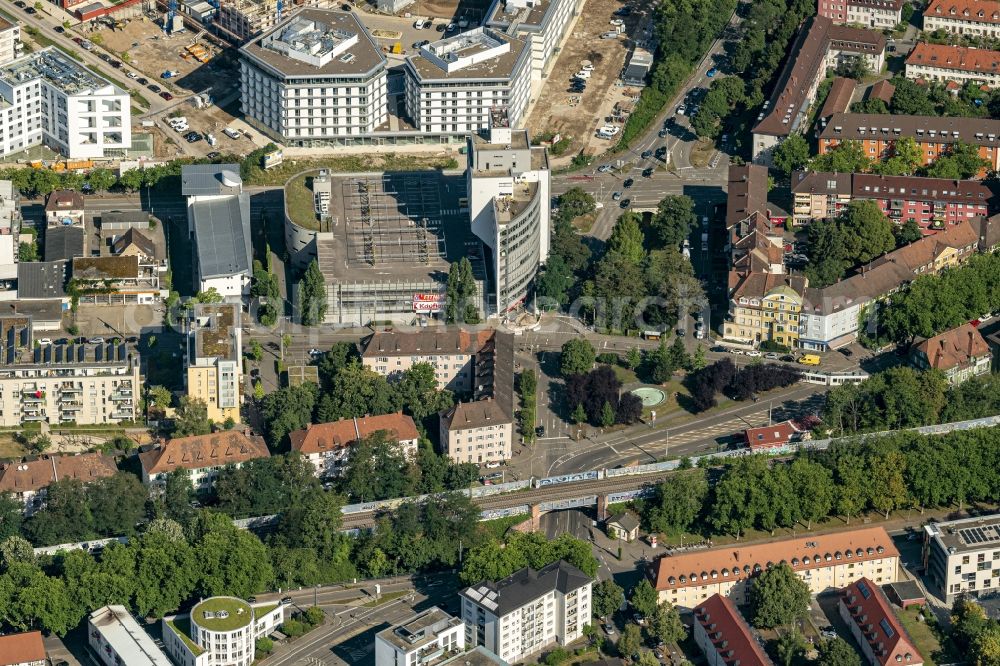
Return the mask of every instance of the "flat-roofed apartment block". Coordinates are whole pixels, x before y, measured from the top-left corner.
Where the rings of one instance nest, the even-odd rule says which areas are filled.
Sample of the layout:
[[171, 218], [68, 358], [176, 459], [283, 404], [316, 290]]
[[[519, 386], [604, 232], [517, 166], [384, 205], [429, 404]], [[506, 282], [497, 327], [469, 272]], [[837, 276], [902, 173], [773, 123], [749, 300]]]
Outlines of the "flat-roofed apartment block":
[[727, 547], [661, 557], [654, 566], [655, 589], [659, 592], [659, 599], [686, 609], [693, 609], [714, 594], [726, 596], [739, 606], [748, 603], [750, 588], [756, 576], [766, 569], [784, 562], [808, 585], [813, 595], [835, 588], [841, 588], [864, 576], [879, 583], [896, 582], [900, 555], [884, 528], [878, 527], [824, 535], [811, 536], [736, 547]]
[[800, 225], [819, 219], [832, 219], [838, 217], [853, 199], [865, 199], [875, 201], [883, 213], [897, 225], [912, 219], [928, 234], [976, 217], [989, 215], [992, 207], [992, 191], [980, 181], [867, 174], [852, 174], [797, 171], [793, 173], [791, 187], [794, 199], [793, 215], [795, 224]]
[[87, 626], [88, 642], [92, 655], [96, 655], [104, 666], [175, 666], [123, 605], [111, 605], [94, 610], [88, 617]]
[[23, 45], [20, 40], [20, 26], [12, 23], [4, 19], [0, 19], [0, 64], [8, 62], [21, 55], [23, 49]]
[[818, 0], [818, 11], [819, 15], [830, 18], [834, 23], [856, 25], [876, 29], [893, 29], [901, 22], [903, 0]]
[[1000, 3], [988, 0], [932, 0], [923, 13], [923, 29], [929, 32], [940, 30], [957, 34], [976, 36], [1000, 37]]
[[494, 0], [487, 12], [484, 25], [530, 41], [531, 53], [531, 79], [538, 80], [546, 76], [546, 65], [552, 66], [555, 61], [554, 55], [569, 25], [584, 3], [580, 0]]
[[0, 154], [19, 152], [29, 147], [44, 144], [70, 158], [102, 158], [122, 155], [132, 144], [130, 101], [129, 94], [56, 49], [49, 47], [0, 65], [0, 95], [5, 103], [0, 110]]
[[386, 59], [378, 45], [355, 13], [306, 8], [240, 48], [242, 110], [250, 123], [273, 138], [287, 145], [305, 147], [326, 145], [337, 137], [356, 136], [371, 134], [388, 121], [387, 100]]
[[332, 477], [340, 475], [354, 445], [359, 441], [380, 431], [385, 431], [397, 444], [401, 452], [411, 459], [416, 458], [419, 435], [412, 418], [399, 412], [391, 414], [339, 420], [335, 422], [309, 425], [307, 428], [289, 432], [291, 450], [300, 454], [313, 465], [318, 477]]
[[732, 601], [725, 596], [714, 594], [694, 609], [692, 628], [695, 642], [704, 655], [709, 666], [729, 666], [735, 664], [742, 666], [774, 666], [772, 662], [756, 639], [749, 626]]
[[939, 156], [947, 154], [950, 146], [958, 140], [978, 147], [979, 155], [989, 163], [976, 177], [984, 177], [987, 171], [1000, 169], [1000, 120], [985, 118], [961, 118], [908, 115], [896, 115], [840, 113], [833, 115], [819, 134], [818, 149], [819, 154], [825, 154], [844, 141], [856, 141], [860, 143], [865, 154], [875, 161], [891, 156], [895, 141], [902, 137], [914, 138], [922, 157], [922, 164], [932, 164]]
[[919, 41], [906, 58], [905, 75], [908, 79], [946, 82], [953, 81], [959, 83], [969, 82], [988, 85], [992, 88], [1000, 84], [1000, 52], [966, 47], [934, 44]]
[[43, 506], [48, 486], [56, 481], [73, 479], [86, 483], [112, 476], [118, 471], [113, 457], [98, 453], [80, 453], [82, 454], [51, 456], [33, 460], [26, 460], [4, 463], [0, 468], [0, 493], [8, 493], [23, 505], [25, 514], [31, 515]]
[[491, 109], [490, 127], [481, 134], [473, 134], [469, 140], [469, 162], [467, 172], [471, 228], [487, 248], [486, 258], [491, 280], [490, 309], [502, 315], [524, 305], [533, 290], [535, 275], [548, 257], [550, 232], [550, 173], [545, 149], [531, 147], [527, 130], [511, 130], [504, 108]]
[[239, 165], [230, 164], [183, 165], [181, 175], [181, 194], [185, 196], [189, 232], [193, 237], [195, 248], [195, 275], [198, 292], [214, 288], [227, 302], [240, 302], [249, 292], [252, 270], [250, 236], [250, 205], [249, 194], [243, 191]]
[[508, 663], [519, 662], [552, 644], [567, 645], [583, 635], [583, 628], [589, 624], [592, 615], [591, 596], [593, 580], [573, 565], [561, 560], [536, 570], [527, 567], [497, 582], [484, 581], [460, 591], [462, 616], [466, 629], [465, 643], [469, 646], [483, 646]]
[[73, 421], [78, 425], [111, 424], [136, 420], [140, 379], [138, 354], [125, 344], [61, 344], [30, 347], [29, 335], [8, 327], [5, 321], [0, 347], [0, 426], [21, 426], [25, 422], [44, 422], [55, 424]]
[[[276, 11], [276, 5], [266, 0], [224, 0], [219, 3], [213, 19], [213, 24], [223, 32], [231, 36], [237, 43], [242, 44], [270, 29], [283, 18], [282, 12]], [[284, 17], [288, 15], [302, 7], [316, 7], [320, 5], [319, 0], [294, 0], [284, 4]]]
[[432, 607], [406, 620], [400, 624], [378, 632], [375, 637], [375, 666], [421, 666], [437, 664], [455, 654], [464, 651], [465, 643], [465, 626], [461, 619], [452, 616], [436, 607]]
[[269, 452], [263, 438], [235, 430], [227, 430], [208, 434], [169, 439], [166, 443], [139, 453], [142, 470], [142, 479], [145, 484], [163, 488], [170, 473], [178, 469], [187, 469], [193, 488], [198, 492], [205, 492], [211, 489], [218, 474], [223, 468], [232, 465], [238, 468], [250, 460], [269, 457]]
[[762, 110], [753, 129], [753, 160], [761, 164], [769, 164], [775, 147], [791, 134], [805, 132], [810, 107], [816, 98], [818, 87], [828, 70], [849, 59], [864, 58], [873, 71], [880, 71], [883, 64], [886, 39], [882, 34], [874, 31], [834, 24], [826, 16], [816, 16], [802, 26], [791, 49], [790, 54], [771, 97]]
[[995, 596], [1000, 588], [1000, 513], [958, 520], [932, 523], [925, 526], [922, 559], [930, 584], [930, 591], [950, 605], [958, 596], [985, 597]]
[[254, 662], [256, 641], [273, 633], [284, 620], [284, 604], [273, 602], [259, 602], [249, 603], [236, 597], [208, 597], [192, 607], [189, 614], [166, 616], [161, 620], [161, 632], [165, 649], [177, 666], [249, 666]]
[[222, 423], [229, 419], [239, 423], [240, 417], [242, 374], [241, 352], [242, 346], [242, 328], [240, 320], [240, 306], [233, 304], [196, 304], [190, 313], [187, 323], [185, 358], [186, 375], [185, 380], [188, 397], [202, 401], [206, 404], [208, 419], [215, 423]]
[[489, 129], [491, 111], [496, 107], [505, 107], [511, 126], [519, 125], [528, 105], [531, 89], [531, 52], [527, 40], [487, 28], [480, 27], [423, 46], [417, 54], [405, 57], [405, 105], [407, 114], [415, 127], [424, 133], [447, 134], [466, 134]]

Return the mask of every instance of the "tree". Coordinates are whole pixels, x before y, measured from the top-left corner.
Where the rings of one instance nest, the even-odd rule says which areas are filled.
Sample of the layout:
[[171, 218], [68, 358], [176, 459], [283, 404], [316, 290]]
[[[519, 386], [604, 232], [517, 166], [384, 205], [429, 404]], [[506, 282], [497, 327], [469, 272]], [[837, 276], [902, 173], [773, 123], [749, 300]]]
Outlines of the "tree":
[[94, 534], [94, 523], [87, 499], [87, 488], [79, 479], [67, 479], [54, 482], [48, 486], [45, 506], [25, 522], [25, 534], [34, 544], [47, 545], [79, 541], [91, 538]]
[[563, 377], [569, 377], [570, 375], [585, 374], [590, 371], [596, 361], [596, 352], [590, 342], [584, 338], [572, 338], [562, 345], [560, 360], [560, 372]]
[[778, 564], [760, 573], [750, 589], [750, 601], [752, 621], [753, 625], [759, 628], [771, 628], [790, 625], [806, 613], [810, 600], [810, 592], [808, 587], [793, 571], [787, 564]]
[[199, 568], [192, 549], [183, 538], [175, 539], [161, 532], [148, 531], [128, 546], [134, 551], [136, 566], [135, 574], [136, 588], [134, 605], [139, 614], [159, 616], [177, 608], [186, 600], [190, 598], [196, 587]]
[[609, 401], [605, 401], [602, 408], [600, 418], [600, 424], [604, 427], [609, 427], [615, 423], [615, 411]]
[[923, 238], [923, 233], [921, 228], [913, 218], [909, 218], [904, 224], [895, 228], [896, 244], [898, 248], [907, 245]]
[[629, 658], [637, 652], [641, 645], [642, 638], [639, 626], [629, 621], [624, 627], [616, 645], [619, 654], [625, 658]]
[[857, 56], [850, 56], [842, 58], [836, 69], [837, 75], [859, 81], [863, 80], [871, 74], [872, 70], [867, 60], [864, 56], [859, 55]]
[[833, 639], [823, 640], [818, 644], [818, 657], [817, 666], [861, 666], [861, 660], [857, 653], [844, 639], [838, 637]]
[[704, 470], [698, 469], [669, 475], [657, 488], [655, 496], [645, 503], [647, 510], [645, 517], [651, 531], [674, 535], [687, 531], [694, 523], [701, 512], [708, 494], [708, 484]]
[[624, 601], [624, 592], [622, 588], [615, 583], [613, 579], [609, 579], [598, 582], [593, 588], [593, 610], [595, 617], [601, 618], [605, 618], [617, 611]]
[[651, 617], [657, 608], [658, 600], [658, 596], [656, 591], [645, 576], [632, 590], [630, 599], [630, 603], [634, 609], [644, 617]]
[[775, 167], [785, 179], [790, 178], [793, 171], [802, 170], [810, 161], [810, 149], [806, 140], [800, 133], [792, 133], [774, 149], [773, 162]]
[[0, 542], [9, 537], [19, 535], [20, 533], [23, 520], [23, 505], [8, 492], [0, 492]]
[[696, 216], [694, 212], [694, 201], [686, 195], [670, 195], [660, 201], [651, 221], [651, 232], [658, 243], [657, 248], [668, 246], [678, 247], [684, 239], [688, 237], [691, 229], [696, 223]]
[[824, 154], [818, 155], [811, 160], [809, 167], [813, 171], [824, 172], [852, 173], [859, 172], [867, 172], [871, 170], [872, 160], [865, 152], [860, 142], [848, 140], [838, 144]]
[[206, 596], [228, 595], [245, 598], [257, 592], [267, 590], [273, 579], [273, 572], [267, 549], [254, 534], [237, 528], [228, 517], [222, 514], [201, 510], [197, 514], [190, 527], [194, 558], [198, 563], [196, 588], [199, 595]]
[[212, 429], [212, 422], [208, 419], [206, 403], [200, 399], [182, 396], [174, 418], [174, 437], [180, 437], [209, 434]]
[[802, 657], [808, 649], [808, 645], [803, 637], [796, 628], [792, 628], [791, 630], [780, 634], [775, 648], [778, 655], [779, 661], [783, 666], [790, 666]]
[[18, 259], [22, 262], [32, 262], [39, 261], [39, 255], [37, 243], [33, 241], [31, 242], [20, 242], [18, 248]]
[[596, 201], [592, 195], [579, 187], [573, 187], [568, 190], [559, 197], [558, 206], [558, 216], [571, 220], [577, 217], [588, 214], [596, 209]]
[[183, 468], [177, 468], [168, 474], [165, 482], [163, 500], [164, 513], [167, 518], [182, 525], [186, 524], [193, 514], [191, 503], [194, 498], [194, 491], [188, 471]]
[[637, 214], [630, 211], [620, 216], [613, 229], [607, 245], [607, 252], [612, 253], [617, 253], [626, 261], [638, 265], [644, 261], [646, 254], [643, 244], [643, 234], [640, 228], [641, 217]]
[[341, 485], [348, 495], [359, 502], [377, 500], [392, 497], [404, 497], [408, 495], [411, 487], [411, 473], [410, 466], [404, 453], [388, 431], [378, 431], [360, 440], [351, 448]]
[[537, 279], [537, 295], [540, 300], [547, 301], [546, 305], [551, 304], [565, 304], [568, 300], [568, 294], [574, 283], [575, 277], [570, 267], [561, 255], [554, 254], [547, 260], [544, 270]]
[[694, 355], [692, 356], [690, 365], [692, 370], [701, 370], [707, 366], [706, 354], [704, 349], [701, 344], [698, 344], [695, 351]]
[[661, 602], [657, 606], [655, 611], [649, 619], [649, 631], [651, 635], [660, 641], [667, 644], [680, 642], [686, 636], [686, 631], [676, 608], [668, 602]]
[[48, 576], [33, 564], [25, 563], [17, 563], [10, 567], [0, 578], [0, 596], [7, 590], [9, 595], [0, 611], [0, 619], [6, 624], [20, 631], [40, 629], [63, 636], [80, 621], [83, 615], [83, 610], [75, 607], [69, 596], [63, 579]]
[[834, 491], [833, 478], [831, 472], [820, 464], [811, 462], [804, 458], [797, 458], [788, 468], [788, 472], [793, 491], [797, 502], [800, 518], [807, 521], [807, 529], [811, 529], [812, 522], [827, 517], [832, 509], [834, 500]]
[[634, 371], [641, 364], [642, 358], [642, 354], [638, 347], [634, 347], [629, 350], [625, 357], [625, 366]]
[[446, 306], [445, 315], [446, 323], [455, 323], [461, 321], [468, 323], [474, 323], [469, 320], [469, 306], [471, 305], [475, 313], [475, 317], [478, 318], [478, 308], [475, 301], [476, 291], [476, 285], [470, 261], [467, 257], [462, 257], [459, 261], [453, 262], [450, 266], [446, 289]]
[[586, 412], [582, 403], [577, 403], [577, 404], [571, 416], [572, 422], [578, 424], [585, 423], [587, 420], [587, 416]]
[[313, 382], [305, 382], [297, 386], [281, 388], [266, 395], [261, 406], [261, 412], [271, 441], [276, 444], [283, 441], [289, 432], [299, 429], [304, 428], [312, 422], [312, 416], [319, 390]]
[[850, 202], [846, 210], [840, 218], [848, 257], [856, 264], [865, 263], [890, 251], [895, 248], [895, 241], [892, 230], [892, 224], [882, 212], [874, 200], [855, 200]]
[[994, 621], [986, 625], [984, 629], [980, 632], [972, 642], [970, 654], [970, 662], [976, 666], [995, 666], [1000, 663], [1000, 623]]
[[35, 561], [34, 549], [30, 542], [21, 536], [11, 535], [0, 541], [0, 569], [7, 569], [16, 563], [26, 563], [33, 564]]
[[[365, 367], [359, 361], [353, 361], [334, 376], [328, 392], [323, 395], [316, 410], [316, 417], [320, 423], [346, 418], [361, 417], [367, 414], [377, 415], [395, 412], [402, 408], [404, 397], [408, 402], [408, 410], [415, 415], [449, 407], [452, 399], [450, 392], [436, 392], [436, 382], [428, 384], [420, 378], [426, 376], [426, 366], [422, 366], [402, 375], [394, 375], [392, 385], [387, 378]], [[427, 404], [419, 404], [421, 400], [427, 400]]]
[[209, 289], [199, 292], [195, 295], [194, 300], [199, 303], [210, 304], [217, 304], [223, 302], [223, 298], [215, 287], [210, 287]]
[[99, 479], [90, 484], [87, 490], [87, 497], [95, 531], [102, 536], [133, 535], [138, 525], [145, 517], [145, 504], [147, 497], [147, 490], [132, 473], [120, 472], [109, 477]]
[[317, 260], [313, 259], [307, 268], [299, 284], [300, 310], [300, 320], [303, 325], [314, 326], [323, 323], [327, 309], [327, 301], [325, 281]]
[[95, 192], [101, 192], [110, 190], [116, 184], [117, 180], [114, 173], [110, 169], [98, 168], [90, 171], [87, 175], [87, 182]]

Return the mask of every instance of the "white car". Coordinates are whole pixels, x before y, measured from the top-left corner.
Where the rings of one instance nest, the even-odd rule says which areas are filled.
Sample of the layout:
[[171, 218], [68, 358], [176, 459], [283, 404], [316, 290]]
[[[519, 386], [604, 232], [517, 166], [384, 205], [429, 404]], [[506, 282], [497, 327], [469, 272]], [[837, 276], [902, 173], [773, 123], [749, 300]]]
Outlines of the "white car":
[[223, 133], [228, 137], [232, 139], [237, 139], [241, 137], [240, 133], [236, 130], [227, 127], [223, 129]]
[[761, 357], [762, 353], [760, 351], [756, 350], [752, 350], [745, 352], [745, 354], [750, 357]]
[[677, 115], [685, 115], [687, 108], [685, 104], [682, 104], [677, 107], [676, 112]]
[[38, 340], [39, 345], [51, 345], [53, 341], [49, 338], [40, 338], [42, 339]]
[[728, 351], [733, 355], [744, 355], [745, 353], [744, 351], [739, 349], [732, 348]]
[[613, 19], [609, 21], [609, 24], [613, 26], [622, 26], [624, 25], [624, 21], [620, 19]]
[[135, 72], [130, 71], [126, 73], [126, 76], [131, 79], [135, 79], [139, 77], [138, 76]]
[[310, 356], [314, 357], [323, 354], [322, 350], [321, 350], [317, 348], [313, 348], [308, 351]]

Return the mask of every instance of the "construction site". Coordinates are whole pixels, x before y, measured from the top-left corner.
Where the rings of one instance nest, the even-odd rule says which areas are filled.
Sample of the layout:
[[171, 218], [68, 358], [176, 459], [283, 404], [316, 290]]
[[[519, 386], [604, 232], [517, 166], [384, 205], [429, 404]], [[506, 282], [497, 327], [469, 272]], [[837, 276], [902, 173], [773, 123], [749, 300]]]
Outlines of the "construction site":
[[437, 315], [442, 309], [450, 263], [466, 256], [472, 261], [479, 293], [483, 293], [484, 269], [482, 244], [469, 230], [467, 213], [464, 208], [465, 177], [434, 172], [401, 172], [369, 176], [318, 178], [313, 181], [318, 206], [324, 207], [322, 228], [329, 232], [320, 235], [316, 255], [328, 289], [328, 324], [361, 325], [382, 320], [408, 324]]

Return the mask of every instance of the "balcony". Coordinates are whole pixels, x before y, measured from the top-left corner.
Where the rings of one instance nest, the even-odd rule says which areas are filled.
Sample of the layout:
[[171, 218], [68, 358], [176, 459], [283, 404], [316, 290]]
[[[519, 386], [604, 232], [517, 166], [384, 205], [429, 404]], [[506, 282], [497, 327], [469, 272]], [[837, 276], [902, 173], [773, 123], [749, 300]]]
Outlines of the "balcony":
[[22, 394], [22, 402], [29, 403], [42, 403], [46, 401], [44, 394], [40, 396], [33, 394]]

